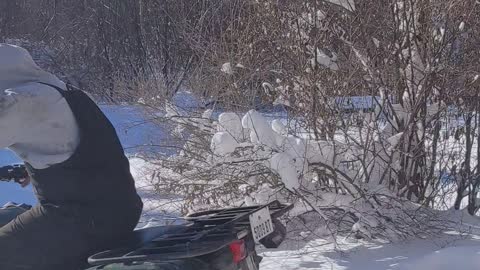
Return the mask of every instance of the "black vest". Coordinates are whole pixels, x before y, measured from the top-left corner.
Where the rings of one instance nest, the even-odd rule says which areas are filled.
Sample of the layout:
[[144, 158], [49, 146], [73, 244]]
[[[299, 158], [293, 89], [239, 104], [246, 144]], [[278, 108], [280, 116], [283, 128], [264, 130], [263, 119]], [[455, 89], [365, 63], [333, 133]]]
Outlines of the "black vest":
[[141, 205], [141, 201], [136, 191], [133, 178], [130, 172], [129, 162], [125, 155], [117, 134], [113, 126], [96, 104], [83, 92], [69, 86], [67, 91], [54, 86], [48, 85], [58, 90], [66, 100], [76, 120], [80, 134], [80, 141], [78, 146], [71, 157], [62, 163], [55, 164], [45, 169], [36, 169], [26, 164], [36, 195], [40, 203], [47, 203], [57, 205], [90, 205], [100, 203], [110, 205]]

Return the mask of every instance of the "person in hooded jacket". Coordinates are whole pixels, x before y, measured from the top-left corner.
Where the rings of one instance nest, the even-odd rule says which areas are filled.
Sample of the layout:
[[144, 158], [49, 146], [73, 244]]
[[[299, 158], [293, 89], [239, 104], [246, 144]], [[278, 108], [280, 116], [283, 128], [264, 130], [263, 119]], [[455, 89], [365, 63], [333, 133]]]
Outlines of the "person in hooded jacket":
[[25, 49], [7, 44], [0, 44], [0, 147], [12, 150], [24, 161], [29, 177], [20, 184], [24, 186], [30, 182], [39, 203], [20, 214], [8, 223], [0, 228], [0, 269], [11, 270], [57, 270], [71, 270], [80, 269], [85, 266], [88, 256], [110, 246], [134, 229], [141, 215], [143, 204], [136, 191], [129, 164], [114, 128], [95, 103], [85, 93], [66, 84], [53, 75], [39, 68]]

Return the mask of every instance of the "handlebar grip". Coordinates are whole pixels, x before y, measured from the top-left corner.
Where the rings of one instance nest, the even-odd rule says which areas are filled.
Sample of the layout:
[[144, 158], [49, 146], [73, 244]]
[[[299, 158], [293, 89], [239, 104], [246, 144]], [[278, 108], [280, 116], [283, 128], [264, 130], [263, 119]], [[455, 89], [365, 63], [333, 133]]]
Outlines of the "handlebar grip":
[[1, 167], [0, 168], [0, 181], [18, 181], [27, 177], [28, 175], [25, 165], [21, 164], [16, 164], [12, 165], [9, 165]]

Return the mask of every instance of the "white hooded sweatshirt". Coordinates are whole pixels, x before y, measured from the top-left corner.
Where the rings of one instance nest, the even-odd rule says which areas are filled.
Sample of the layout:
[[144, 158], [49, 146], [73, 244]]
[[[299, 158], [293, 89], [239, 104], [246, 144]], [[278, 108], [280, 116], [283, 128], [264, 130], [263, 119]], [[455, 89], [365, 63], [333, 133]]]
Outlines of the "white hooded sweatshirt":
[[65, 89], [65, 83], [52, 74], [40, 69], [26, 50], [17, 46], [0, 43], [0, 148], [8, 148], [15, 152], [23, 161], [30, 163], [35, 169], [43, 169], [66, 160], [73, 154], [80, 140], [78, 128], [75, 118], [66, 101], [56, 89], [40, 83], [46, 83]]

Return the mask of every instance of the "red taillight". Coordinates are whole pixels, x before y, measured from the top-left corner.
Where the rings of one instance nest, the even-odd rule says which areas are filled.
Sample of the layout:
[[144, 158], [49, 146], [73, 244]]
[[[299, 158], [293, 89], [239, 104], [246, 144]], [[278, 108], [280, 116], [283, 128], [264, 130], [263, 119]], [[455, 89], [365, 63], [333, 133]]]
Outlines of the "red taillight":
[[233, 259], [234, 263], [238, 263], [242, 261], [247, 255], [245, 244], [244, 240], [237, 240], [229, 245], [230, 250], [233, 256]]

